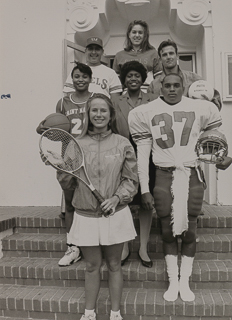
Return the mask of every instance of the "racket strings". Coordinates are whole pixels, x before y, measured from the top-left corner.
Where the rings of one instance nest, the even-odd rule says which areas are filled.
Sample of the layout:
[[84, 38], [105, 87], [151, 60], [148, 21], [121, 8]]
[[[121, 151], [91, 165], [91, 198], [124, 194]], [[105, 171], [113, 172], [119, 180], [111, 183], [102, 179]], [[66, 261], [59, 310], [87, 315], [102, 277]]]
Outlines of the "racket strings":
[[44, 155], [47, 157], [48, 161], [58, 169], [64, 170], [70, 172], [77, 170], [81, 166], [83, 159], [83, 155], [81, 150], [78, 144], [74, 138], [67, 133], [63, 131], [57, 130], [49, 130], [44, 132], [40, 147]]
[[[46, 130], [42, 135], [40, 141], [40, 150], [42, 158], [46, 158], [54, 168], [64, 172], [72, 175], [77, 178], [87, 186], [95, 197], [100, 203], [104, 202], [104, 199], [101, 195], [96, 189], [91, 182], [86, 171], [84, 160], [84, 156], [81, 148], [76, 140], [68, 133], [60, 129], [55, 128]], [[111, 210], [103, 215], [107, 215], [113, 212]]]

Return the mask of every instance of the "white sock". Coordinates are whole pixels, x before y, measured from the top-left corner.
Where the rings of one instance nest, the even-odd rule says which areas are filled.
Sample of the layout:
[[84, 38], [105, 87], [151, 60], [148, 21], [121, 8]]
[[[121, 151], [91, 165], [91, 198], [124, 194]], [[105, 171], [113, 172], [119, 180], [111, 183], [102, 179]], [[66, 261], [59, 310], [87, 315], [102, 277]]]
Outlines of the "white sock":
[[66, 233], [67, 239], [67, 243], [71, 244], [69, 233], [68, 232]]
[[179, 271], [178, 266], [178, 257], [174, 255], [166, 255], [165, 258], [167, 268], [167, 272], [169, 280], [169, 285], [168, 289], [164, 294], [163, 296], [166, 301], [175, 301], [178, 297], [178, 293], [179, 289], [178, 286], [178, 275]]
[[92, 317], [94, 314], [94, 310], [96, 309], [91, 310], [85, 309], [85, 316], [87, 316], [87, 317], [91, 315]]
[[179, 288], [180, 292], [180, 296], [183, 301], [190, 301], [190, 302], [195, 300], [195, 295], [191, 290], [189, 284], [189, 277], [190, 277], [192, 273], [192, 269], [194, 258], [195, 257], [192, 257], [182, 256], [181, 261], [180, 275]]
[[112, 311], [111, 309], [111, 313], [110, 316], [116, 315], [114, 316], [118, 315], [121, 316], [120, 311], [121, 310], [116, 311]]

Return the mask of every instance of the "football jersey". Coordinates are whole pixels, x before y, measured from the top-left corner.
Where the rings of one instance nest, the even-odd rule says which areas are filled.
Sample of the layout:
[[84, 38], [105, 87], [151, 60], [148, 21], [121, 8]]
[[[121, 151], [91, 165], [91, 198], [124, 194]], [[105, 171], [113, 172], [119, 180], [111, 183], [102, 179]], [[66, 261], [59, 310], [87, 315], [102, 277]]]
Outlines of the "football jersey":
[[195, 166], [197, 155], [195, 151], [195, 146], [201, 131], [214, 128], [221, 125], [221, 117], [217, 108], [213, 103], [205, 100], [195, 100], [183, 96], [181, 101], [174, 105], [169, 105], [160, 98], [150, 102], [146, 105], [142, 105], [132, 110], [129, 114], [129, 124], [132, 137], [138, 147], [146, 144], [151, 146], [152, 152], [152, 158], [155, 165], [164, 167], [177, 166]]
[[[102, 93], [109, 97], [110, 97], [110, 94], [114, 93], [118, 93], [122, 92], [122, 86], [118, 76], [114, 70], [102, 64], [98, 66], [91, 66], [92, 74], [92, 80], [89, 86], [89, 91], [95, 93]], [[68, 77], [64, 86], [63, 92], [68, 93], [66, 92], [71, 92], [75, 91], [73, 84], [73, 82], [71, 76], [71, 72]]]
[[68, 118], [71, 122], [72, 128], [71, 126], [71, 131], [70, 133], [75, 137], [76, 137], [81, 133], [83, 126], [85, 110], [85, 108], [87, 100], [82, 102], [83, 103], [76, 103], [72, 98], [72, 94], [69, 95], [59, 100], [56, 107], [56, 111], [57, 113], [61, 113], [68, 117]]

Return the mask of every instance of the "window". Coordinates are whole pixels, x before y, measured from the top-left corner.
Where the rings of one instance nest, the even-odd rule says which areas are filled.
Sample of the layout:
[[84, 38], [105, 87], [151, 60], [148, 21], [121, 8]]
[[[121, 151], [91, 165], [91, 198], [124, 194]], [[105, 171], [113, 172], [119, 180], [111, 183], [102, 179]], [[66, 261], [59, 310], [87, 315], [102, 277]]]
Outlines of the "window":
[[186, 54], [179, 54], [179, 65], [181, 69], [193, 72], [197, 72], [196, 71], [195, 54], [188, 54], [184, 53]]
[[222, 67], [223, 85], [223, 101], [232, 101], [232, 53], [222, 53]]
[[85, 48], [78, 45], [72, 42], [65, 39], [63, 43], [63, 84], [64, 84], [67, 78], [67, 77], [75, 66], [74, 61], [79, 61], [83, 63], [85, 63]]
[[[182, 53], [184, 54], [179, 54], [179, 64], [181, 69], [190, 71], [195, 72], [196, 72], [195, 54], [190, 53], [186, 54]], [[112, 68], [113, 66], [114, 56], [108, 56], [108, 57], [110, 61], [110, 65], [108, 65]]]

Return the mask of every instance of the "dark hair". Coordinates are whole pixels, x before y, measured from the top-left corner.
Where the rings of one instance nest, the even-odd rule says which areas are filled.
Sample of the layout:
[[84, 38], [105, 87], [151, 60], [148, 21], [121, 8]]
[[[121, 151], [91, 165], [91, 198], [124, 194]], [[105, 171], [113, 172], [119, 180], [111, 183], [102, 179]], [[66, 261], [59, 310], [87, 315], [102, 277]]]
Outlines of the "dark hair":
[[182, 84], [182, 88], [183, 86], [184, 88], [183, 79], [178, 73], [170, 73], [166, 75], [165, 76], [161, 82], [161, 83], [163, 87], [163, 83], [167, 77], [172, 76], [176, 76], [180, 78]]
[[173, 41], [169, 39], [167, 40], [166, 40], [160, 43], [159, 47], [158, 48], [158, 54], [161, 58], [161, 53], [162, 49], [168, 46], [172, 46], [175, 50], [176, 54], [178, 53], [178, 49], [176, 43]]
[[141, 75], [142, 79], [142, 83], [144, 83], [147, 77], [147, 71], [143, 64], [137, 61], [129, 61], [125, 63], [124, 63], [121, 68], [120, 73], [120, 79], [122, 84], [124, 85], [125, 81], [125, 79], [128, 73], [133, 70], [133, 71], [137, 71]]
[[144, 31], [144, 38], [141, 44], [141, 48], [142, 52], [147, 51], [154, 48], [149, 42], [149, 29], [148, 25], [145, 21], [139, 20], [133, 20], [128, 26], [127, 32], [126, 35], [125, 46], [124, 50], [127, 51], [129, 51], [134, 48], [129, 37], [129, 35], [132, 29], [135, 25], [139, 25], [143, 27]]
[[83, 73], [87, 74], [87, 76], [88, 74], [91, 79], [92, 77], [92, 72], [91, 68], [87, 65], [79, 62], [75, 62], [76, 64], [76, 65], [73, 69], [71, 73], [71, 77], [73, 78], [74, 71], [78, 69], [80, 71]]
[[99, 93], [95, 93], [89, 98], [86, 104], [86, 109], [84, 123], [82, 131], [79, 137], [81, 138], [87, 134], [88, 130], [91, 130], [93, 126], [92, 125], [89, 119], [89, 113], [91, 106], [91, 102], [95, 99], [100, 99], [104, 100], [107, 104], [109, 108], [111, 119], [108, 125], [109, 127], [109, 129], [111, 129], [113, 133], [118, 133], [118, 131], [116, 125], [116, 112], [113, 106], [113, 104], [110, 98], [108, 98], [105, 94]]

